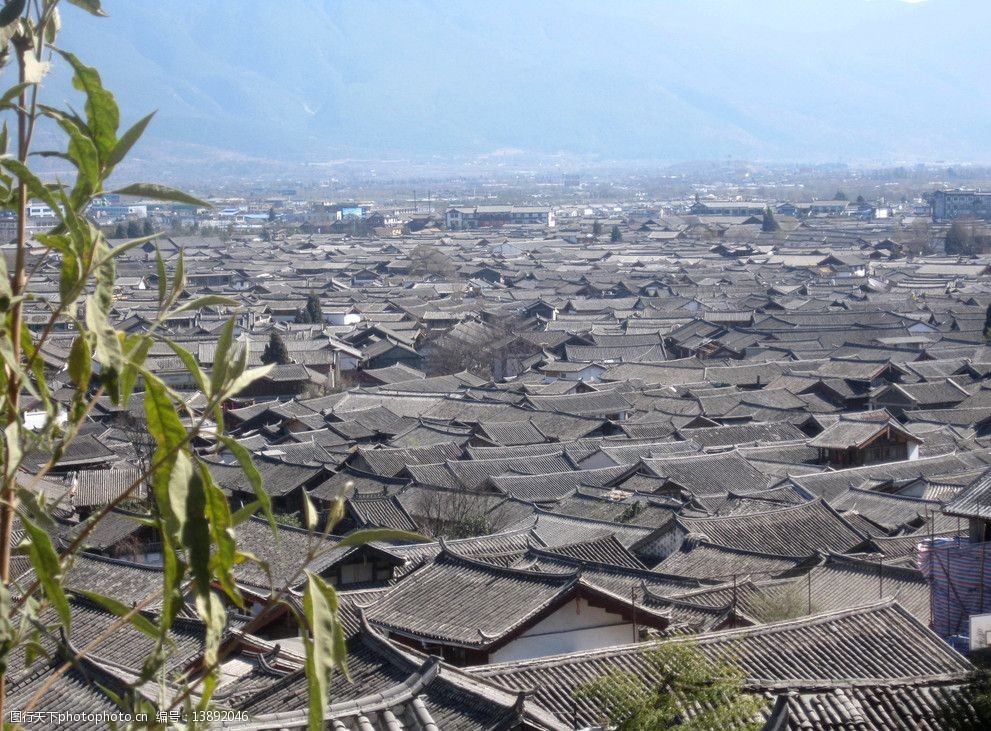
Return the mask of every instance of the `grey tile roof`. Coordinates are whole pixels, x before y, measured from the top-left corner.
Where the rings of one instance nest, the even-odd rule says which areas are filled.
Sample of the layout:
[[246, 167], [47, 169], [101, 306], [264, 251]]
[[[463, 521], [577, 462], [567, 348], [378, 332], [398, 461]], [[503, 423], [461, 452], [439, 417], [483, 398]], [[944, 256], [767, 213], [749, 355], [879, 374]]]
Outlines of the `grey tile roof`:
[[642, 462], [650, 472], [693, 493], [702, 494], [710, 494], [730, 490], [737, 494], [762, 491], [769, 486], [769, 479], [738, 453], [681, 456], [658, 459], [644, 458]]
[[979, 476], [958, 495], [943, 508], [947, 515], [971, 518], [991, 519], [991, 467]]
[[[950, 681], [960, 682], [970, 671], [970, 664], [896, 603], [887, 601], [859, 608], [761, 626], [689, 637], [691, 644], [712, 660], [729, 663], [743, 670], [751, 688], [764, 690], [815, 689], [832, 684], [884, 685], [891, 682]], [[587, 701], [575, 702], [574, 691], [581, 684], [615, 670], [650, 674], [650, 665], [644, 658], [652, 643], [637, 644], [526, 661], [476, 667], [472, 672], [515, 690], [532, 690], [537, 703], [547, 710], [586, 724], [594, 724], [600, 710]]]
[[797, 566], [810, 556], [790, 556], [747, 551], [702, 540], [684, 541], [683, 546], [652, 568], [662, 573], [699, 579], [725, 579], [729, 577], [750, 575], [756, 578], [774, 577]]
[[415, 639], [481, 649], [491, 647], [524, 625], [527, 621], [560, 602], [573, 591], [578, 582], [578, 574], [542, 573], [497, 567], [443, 551], [434, 562], [409, 575], [366, 611], [367, 620], [377, 627]]
[[710, 518], [679, 516], [675, 520], [689, 534], [704, 536], [710, 542], [755, 553], [764, 552], [785, 555], [805, 555], [818, 551], [846, 552], [864, 543], [868, 537], [856, 530], [822, 500], [818, 500], [794, 506], [758, 513]]

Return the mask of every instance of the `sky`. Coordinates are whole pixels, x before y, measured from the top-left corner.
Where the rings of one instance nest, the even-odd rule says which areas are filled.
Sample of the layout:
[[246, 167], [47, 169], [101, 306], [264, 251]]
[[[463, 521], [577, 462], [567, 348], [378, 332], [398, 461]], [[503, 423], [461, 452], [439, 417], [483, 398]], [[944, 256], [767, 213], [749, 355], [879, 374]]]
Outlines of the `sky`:
[[[627, 0], [504, 0], [500, 2], [437, 0], [210, 0], [103, 0], [111, 17], [97, 20], [67, 7], [61, 44], [100, 69], [130, 120], [157, 108], [157, 117], [139, 153], [148, 156], [317, 162], [351, 159], [497, 159], [563, 155], [582, 159], [674, 162], [734, 158], [775, 162], [884, 162], [989, 161], [986, 142], [991, 138], [991, 89], [985, 29], [991, 26], [991, 3], [984, 0]], [[57, 100], [73, 98], [63, 74], [57, 69], [45, 88]]]

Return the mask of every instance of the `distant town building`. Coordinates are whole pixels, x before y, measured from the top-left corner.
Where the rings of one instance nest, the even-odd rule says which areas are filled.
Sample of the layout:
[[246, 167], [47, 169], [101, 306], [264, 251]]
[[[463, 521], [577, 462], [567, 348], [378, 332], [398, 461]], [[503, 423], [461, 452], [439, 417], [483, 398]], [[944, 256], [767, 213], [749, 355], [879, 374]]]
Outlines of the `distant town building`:
[[933, 193], [932, 206], [932, 216], [934, 221], [942, 221], [960, 218], [978, 218], [991, 221], [991, 192], [984, 192], [960, 190], [944, 191], [938, 190]]
[[697, 200], [691, 207], [690, 212], [694, 215], [710, 215], [721, 216], [744, 217], [762, 214], [767, 204], [762, 202], [750, 201], [708, 200], [704, 201]]
[[448, 229], [455, 230], [490, 227], [499, 227], [505, 225], [535, 224], [550, 227], [555, 226], [554, 212], [549, 208], [543, 207], [509, 206], [477, 206], [475, 207], [456, 207], [448, 209], [446, 216], [446, 224]]
[[848, 201], [842, 200], [815, 200], [807, 204], [809, 215], [815, 216], [830, 215], [842, 215], [847, 211], [848, 205]]

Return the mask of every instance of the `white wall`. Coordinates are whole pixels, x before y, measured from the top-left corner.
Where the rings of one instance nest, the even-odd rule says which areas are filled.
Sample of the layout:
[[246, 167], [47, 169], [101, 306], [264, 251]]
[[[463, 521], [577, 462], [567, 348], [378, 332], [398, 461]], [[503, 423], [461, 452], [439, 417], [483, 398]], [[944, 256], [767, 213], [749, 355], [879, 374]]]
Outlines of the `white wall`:
[[597, 607], [591, 607], [585, 599], [575, 599], [563, 606], [519, 637], [490, 655], [490, 663], [514, 660], [522, 660], [570, 652], [595, 649], [634, 642], [633, 625], [619, 615]]

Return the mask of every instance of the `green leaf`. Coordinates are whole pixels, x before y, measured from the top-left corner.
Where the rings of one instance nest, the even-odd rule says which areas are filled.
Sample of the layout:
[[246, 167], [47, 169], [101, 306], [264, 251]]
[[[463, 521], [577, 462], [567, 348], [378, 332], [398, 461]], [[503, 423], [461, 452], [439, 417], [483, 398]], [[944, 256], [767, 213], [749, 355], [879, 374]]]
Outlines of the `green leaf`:
[[231, 520], [232, 525], [235, 526], [242, 524], [253, 516], [261, 506], [261, 504], [258, 500], [254, 500], [237, 509], [232, 515]]
[[92, 372], [92, 365], [90, 345], [85, 335], [78, 335], [72, 343], [68, 360], [68, 374], [79, 389], [85, 391], [88, 387]]
[[227, 619], [227, 615], [222, 602], [217, 594], [207, 588], [204, 593], [197, 592], [195, 603], [198, 613], [206, 625], [206, 633], [203, 656], [206, 667], [213, 668], [204, 680], [201, 690], [201, 697], [198, 705], [201, 709], [206, 707], [217, 681], [220, 668], [214, 666], [218, 664], [220, 646]]
[[19, 484], [16, 491], [18, 500], [18, 508], [29, 516], [37, 525], [45, 530], [57, 530], [59, 526], [49, 513], [61, 503], [61, 498], [53, 504], [45, 502], [39, 498], [39, 494]]
[[135, 183], [114, 191], [118, 194], [139, 197], [168, 202], [173, 202], [207, 208], [212, 208], [211, 204], [183, 192], [177, 189], [162, 185], [149, 183]]
[[19, 83], [8, 88], [0, 98], [0, 108], [7, 108], [13, 105], [15, 100], [19, 99], [20, 94], [30, 88], [32, 84], [26, 83]]
[[422, 535], [406, 531], [386, 528], [370, 528], [353, 532], [344, 537], [336, 546], [341, 547], [361, 545], [376, 541], [390, 541], [425, 542], [430, 540]]
[[125, 355], [124, 366], [119, 380], [121, 401], [126, 402], [130, 397], [136, 384], [138, 375], [141, 370], [153, 343], [152, 339], [146, 335], [139, 333], [126, 336], [123, 348]]
[[229, 502], [222, 490], [215, 484], [205, 463], [198, 462], [199, 469], [205, 495], [206, 515], [215, 549], [210, 556], [210, 572], [230, 599], [239, 607], [244, 607], [243, 598], [235, 583], [233, 569], [236, 562], [236, 546], [232, 529], [232, 521]]
[[[8, 370], [9, 368], [10, 373], [15, 374], [21, 378], [22, 382], [24, 381], [23, 364], [15, 355], [12, 345], [12, 339], [8, 336], [0, 336], [0, 359]], [[11, 313], [7, 313], [4, 319], [9, 319]], [[2, 369], [0, 369], [0, 377], [7, 377], [2, 373]], [[8, 425], [8, 429], [12, 425]]]
[[115, 258], [126, 252], [143, 244], [158, 238], [162, 235], [162, 232], [157, 232], [134, 239], [132, 239], [116, 245], [111, 248], [109, 256]]
[[61, 29], [61, 17], [58, 7], [51, 8], [50, 21], [45, 26], [45, 40], [48, 45], [54, 45], [58, 33]]
[[106, 164], [108, 168], [108, 172], [122, 160], [142, 135], [156, 112], [152, 112], [140, 120], [127, 130], [120, 138], [109, 155]]
[[[72, 589], [73, 593], [80, 595], [99, 605], [115, 616], [120, 617], [126, 617], [133, 609], [111, 597], [106, 596], [90, 591], [78, 589]], [[129, 619], [130, 623], [141, 632], [155, 639], [158, 637], [158, 630], [150, 620], [139, 612], [135, 612]]]
[[37, 578], [44, 590], [46, 596], [58, 614], [60, 620], [67, 632], [70, 626], [71, 618], [68, 601], [62, 586], [62, 570], [58, 555], [55, 551], [49, 535], [22, 513], [20, 516], [21, 522], [30, 538], [30, 546], [29, 551], [33, 567]]
[[98, 150], [92, 140], [80, 133], [70, 133], [70, 138], [68, 146], [68, 155], [76, 166], [79, 172], [73, 191], [72, 198], [74, 205], [81, 206], [85, 201], [87, 197], [100, 189], [99, 155]]
[[73, 250], [63, 253], [59, 277], [59, 291], [60, 301], [68, 307], [74, 304], [85, 285], [83, 279], [82, 264]]
[[26, 186], [31, 197], [42, 201], [52, 209], [56, 216], [61, 216], [61, 208], [51, 190], [25, 165], [16, 159], [6, 159], [2, 161], [2, 166], [11, 172]]
[[26, 0], [8, 0], [0, 12], [0, 27], [8, 25], [16, 21], [24, 10], [26, 4]]
[[255, 497], [268, 521], [273, 534], [278, 539], [279, 533], [274, 518], [271, 499], [264, 487], [260, 473], [254, 465], [249, 451], [232, 437], [222, 434], [218, 434], [218, 439], [232, 452], [252, 487]]
[[211, 542], [210, 527], [207, 515], [207, 498], [205, 484], [201, 471], [194, 466], [185, 496], [185, 500], [180, 504], [173, 500], [182, 517], [182, 545], [186, 548], [189, 559], [190, 570], [194, 581], [197, 594], [208, 592], [211, 578], [210, 569], [210, 548]]
[[193, 376], [196, 381], [199, 388], [204, 394], [209, 395], [209, 390], [203, 373], [196, 358], [188, 351], [176, 343], [168, 339], [165, 339], [166, 344], [173, 350], [183, 363], [186, 368]]
[[100, 0], [65, 0], [70, 4], [83, 9], [93, 15], [100, 17], [106, 17], [107, 13], [102, 9]]
[[80, 207], [88, 201], [88, 196], [100, 188], [100, 174], [99, 151], [84, 121], [73, 115], [45, 105], [38, 105], [41, 113], [55, 120], [69, 138], [68, 157], [77, 168], [78, 174], [72, 197], [73, 204]]
[[342, 628], [337, 616], [338, 604], [335, 590], [318, 576], [307, 570], [303, 602], [304, 613], [310, 630], [309, 636], [304, 635], [304, 644], [306, 652], [305, 671], [308, 683], [309, 699], [308, 728], [312, 731], [319, 731], [324, 728], [328, 701], [328, 685], [331, 674], [338, 669], [347, 676], [346, 649]]
[[182, 589], [185, 566], [179, 559], [179, 554], [163, 520], [158, 531], [163, 540], [162, 552], [163, 566], [163, 595], [160, 621], [159, 644], [169, 635], [167, 631], [171, 626], [174, 619], [185, 604]]
[[228, 352], [233, 341], [234, 318], [230, 318], [226, 322], [222, 330], [216, 346], [211, 369], [210, 388], [211, 397], [221, 393], [225, 382], [229, 364], [227, 358]]
[[7, 447], [7, 459], [2, 466], [4, 475], [7, 479], [15, 474], [23, 458], [22, 437], [21, 425], [16, 421], [11, 421], [4, 429], [4, 437]]
[[10, 307], [13, 294], [6, 264], [6, 256], [0, 256], [0, 312], [4, 312]]
[[75, 254], [70, 237], [64, 234], [55, 234], [37, 233], [34, 238], [46, 247], [57, 251], [64, 255], [70, 254], [74, 256]]
[[115, 404], [120, 402], [119, 378], [124, 368], [124, 359], [122, 347], [116, 331], [109, 323], [109, 316], [113, 303], [113, 287], [115, 276], [115, 266], [112, 258], [104, 256], [108, 248], [106, 242], [101, 238], [97, 245], [96, 256], [102, 260], [95, 272], [95, 285], [93, 294], [87, 298], [85, 318], [87, 327], [96, 337], [95, 356], [101, 366], [100, 379]]
[[241, 304], [236, 300], [229, 297], [218, 295], [204, 295], [184, 303], [176, 309], [172, 310], [171, 314], [175, 315], [186, 311], [202, 309], [206, 307], [223, 305], [235, 307]]
[[274, 367], [274, 363], [250, 369], [236, 377], [227, 389], [225, 397], [230, 398], [235, 396], [252, 383], [268, 374]]
[[165, 306], [167, 279], [165, 264], [159, 249], [156, 246], [156, 265], [157, 283], [159, 310], [160, 313]]
[[117, 132], [119, 124], [119, 108], [112, 94], [104, 88], [98, 71], [94, 68], [85, 65], [73, 54], [66, 51], [58, 51], [72, 66], [75, 72], [73, 79], [73, 86], [86, 94], [85, 110], [87, 125], [100, 159], [105, 166], [117, 142]]
[[183, 447], [187, 440], [187, 433], [178, 416], [164, 386], [158, 378], [146, 377], [145, 412], [149, 431], [155, 439], [157, 446], [153, 463], [161, 463], [155, 471], [153, 485], [158, 506], [174, 535], [180, 535], [185, 522], [187, 506], [187, 497], [193, 472], [191, 462]]
[[173, 283], [170, 293], [166, 302], [166, 306], [170, 306], [174, 304], [185, 290], [186, 284], [186, 278], [184, 264], [184, 252], [180, 250], [177, 257], [175, 268], [173, 275]]

